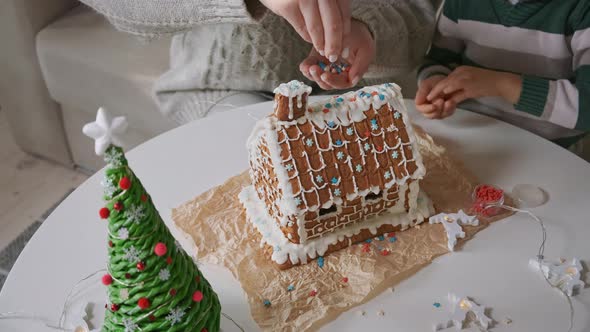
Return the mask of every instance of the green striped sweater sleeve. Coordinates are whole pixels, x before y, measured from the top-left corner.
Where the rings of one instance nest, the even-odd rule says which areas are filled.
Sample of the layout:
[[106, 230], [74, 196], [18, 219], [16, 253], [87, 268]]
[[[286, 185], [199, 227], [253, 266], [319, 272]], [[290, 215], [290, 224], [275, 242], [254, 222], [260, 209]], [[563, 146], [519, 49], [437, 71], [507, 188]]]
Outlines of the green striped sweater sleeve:
[[418, 72], [418, 81], [420, 81], [434, 75], [440, 74], [445, 75], [449, 74], [454, 66], [461, 64], [461, 54], [464, 48], [464, 43], [460, 37], [458, 26], [459, 1], [455, 0], [447, 0], [444, 4], [436, 29], [431, 46], [425, 57], [424, 61]]
[[572, 23], [574, 32], [571, 38], [571, 49], [573, 53], [573, 61], [574, 77], [569, 79], [551, 80], [527, 75], [523, 75], [523, 82], [521, 96], [515, 108], [520, 111], [536, 116], [563, 127], [585, 131], [590, 131], [590, 1], [582, 1], [584, 8], [578, 9]]

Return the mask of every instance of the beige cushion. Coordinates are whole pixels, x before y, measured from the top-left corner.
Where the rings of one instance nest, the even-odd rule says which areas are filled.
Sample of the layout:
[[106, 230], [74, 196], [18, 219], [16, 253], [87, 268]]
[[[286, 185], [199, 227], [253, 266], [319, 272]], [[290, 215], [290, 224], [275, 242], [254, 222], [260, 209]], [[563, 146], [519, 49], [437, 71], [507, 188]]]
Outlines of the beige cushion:
[[160, 114], [152, 98], [151, 91], [153, 83], [168, 67], [169, 37], [146, 43], [128, 34], [115, 30], [106, 19], [87, 7], [80, 5], [55, 21], [37, 35], [37, 50], [43, 74], [51, 96], [60, 103], [71, 106], [83, 112], [94, 114], [99, 106], [104, 106], [114, 114], [126, 115], [131, 126], [136, 130], [150, 137], [170, 129], [175, 126]]

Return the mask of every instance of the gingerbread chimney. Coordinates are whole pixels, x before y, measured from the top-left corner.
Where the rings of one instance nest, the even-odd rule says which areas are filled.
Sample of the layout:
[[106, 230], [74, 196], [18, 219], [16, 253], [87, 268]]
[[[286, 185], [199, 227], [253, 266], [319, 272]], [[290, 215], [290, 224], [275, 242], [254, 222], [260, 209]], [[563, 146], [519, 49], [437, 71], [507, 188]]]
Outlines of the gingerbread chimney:
[[307, 109], [307, 99], [312, 89], [302, 82], [295, 80], [282, 84], [274, 90], [275, 96], [275, 105], [274, 114], [279, 121], [292, 121], [304, 115]]

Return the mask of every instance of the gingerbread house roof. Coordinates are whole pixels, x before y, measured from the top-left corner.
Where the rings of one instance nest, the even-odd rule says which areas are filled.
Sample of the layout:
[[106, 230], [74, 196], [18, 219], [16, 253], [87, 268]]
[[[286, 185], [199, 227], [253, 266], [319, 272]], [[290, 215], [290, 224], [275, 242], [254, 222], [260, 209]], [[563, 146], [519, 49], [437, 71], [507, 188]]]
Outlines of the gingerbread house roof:
[[[266, 142], [282, 196], [278, 205], [284, 215], [295, 215], [342, 203], [343, 199], [351, 200], [387, 189], [396, 184], [401, 185], [412, 179], [421, 179], [425, 173], [418, 147], [403, 101], [399, 86], [388, 83], [383, 85], [367, 87], [309, 105], [305, 114], [292, 120], [282, 121], [273, 116], [260, 120], [250, 138], [248, 146], [254, 149], [262, 139]], [[292, 98], [297, 94], [283, 86], [275, 92]], [[308, 89], [289, 82], [299, 93], [309, 93]]]

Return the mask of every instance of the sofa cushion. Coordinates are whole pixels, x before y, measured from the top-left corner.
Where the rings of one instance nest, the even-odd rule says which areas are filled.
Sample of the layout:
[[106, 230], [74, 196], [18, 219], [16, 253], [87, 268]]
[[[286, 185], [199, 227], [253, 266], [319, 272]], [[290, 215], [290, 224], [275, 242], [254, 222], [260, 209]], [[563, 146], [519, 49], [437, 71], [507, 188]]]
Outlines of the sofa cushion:
[[73, 106], [83, 112], [94, 114], [99, 106], [104, 106], [114, 114], [126, 115], [131, 126], [151, 137], [170, 129], [175, 125], [160, 114], [151, 93], [153, 83], [168, 67], [170, 38], [164, 38], [146, 42], [114, 29], [105, 18], [84, 5], [80, 5], [45, 28], [37, 35], [37, 50], [45, 81], [52, 97], [60, 103]]

